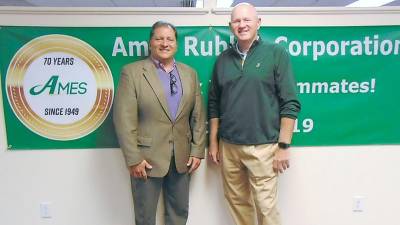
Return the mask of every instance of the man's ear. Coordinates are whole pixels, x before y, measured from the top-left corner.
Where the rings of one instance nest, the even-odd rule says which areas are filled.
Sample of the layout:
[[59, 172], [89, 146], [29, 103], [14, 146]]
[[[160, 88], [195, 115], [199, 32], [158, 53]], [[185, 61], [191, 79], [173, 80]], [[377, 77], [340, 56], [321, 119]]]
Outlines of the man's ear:
[[233, 33], [233, 30], [231, 22], [229, 22], [229, 27], [232, 33]]

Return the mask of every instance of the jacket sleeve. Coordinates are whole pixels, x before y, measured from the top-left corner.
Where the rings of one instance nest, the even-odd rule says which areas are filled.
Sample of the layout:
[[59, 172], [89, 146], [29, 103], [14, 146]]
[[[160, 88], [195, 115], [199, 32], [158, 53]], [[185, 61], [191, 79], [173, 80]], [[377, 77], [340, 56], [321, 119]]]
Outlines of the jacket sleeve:
[[286, 117], [296, 119], [301, 108], [301, 105], [297, 96], [296, 91], [296, 84], [292, 70], [290, 59], [288, 52], [281, 46], [277, 44], [276, 55], [275, 59], [277, 59], [275, 72], [275, 76], [277, 92], [280, 108], [280, 117]]
[[217, 70], [218, 58], [217, 61], [214, 66], [213, 72], [211, 80], [209, 87], [208, 96], [208, 119], [217, 118], [221, 117], [220, 116], [219, 105], [220, 107], [220, 92], [218, 82]]
[[120, 147], [124, 154], [127, 166], [135, 165], [141, 162], [144, 158], [141, 154], [137, 146], [137, 123], [138, 125], [137, 101], [135, 87], [133, 83], [132, 76], [129, 72], [134, 71], [127, 68], [129, 67], [124, 67], [121, 73], [119, 83], [114, 102], [113, 117], [114, 124]]
[[190, 125], [192, 134], [191, 151], [190, 155], [199, 158], [204, 158], [205, 151], [206, 131], [206, 114], [205, 109], [202, 98], [200, 85], [197, 74], [194, 70], [193, 72], [195, 83], [195, 101], [194, 106], [191, 113], [190, 120]]

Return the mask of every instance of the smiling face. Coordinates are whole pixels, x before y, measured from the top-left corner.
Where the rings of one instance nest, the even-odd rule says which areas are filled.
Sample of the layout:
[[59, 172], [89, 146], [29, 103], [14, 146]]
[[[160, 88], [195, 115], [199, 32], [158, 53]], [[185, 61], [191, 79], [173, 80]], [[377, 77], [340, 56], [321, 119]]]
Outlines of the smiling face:
[[165, 65], [172, 62], [175, 54], [177, 50], [177, 42], [174, 31], [171, 27], [167, 26], [160, 26], [155, 29], [150, 41], [151, 58], [152, 57]]
[[239, 43], [239, 45], [252, 43], [257, 37], [257, 32], [260, 27], [261, 22], [260, 18], [258, 18], [256, 10], [253, 5], [247, 4], [238, 4], [233, 10], [231, 16], [230, 27], [232, 32], [236, 37]]

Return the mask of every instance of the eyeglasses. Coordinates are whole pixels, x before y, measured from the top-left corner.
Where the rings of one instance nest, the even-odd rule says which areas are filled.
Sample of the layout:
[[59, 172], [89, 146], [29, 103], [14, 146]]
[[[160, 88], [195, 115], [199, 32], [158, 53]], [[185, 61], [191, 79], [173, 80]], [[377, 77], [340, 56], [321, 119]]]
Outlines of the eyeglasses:
[[176, 85], [177, 80], [176, 76], [171, 72], [169, 73], [170, 77], [170, 89], [171, 95], [173, 95], [177, 94], [178, 90], [177, 83]]

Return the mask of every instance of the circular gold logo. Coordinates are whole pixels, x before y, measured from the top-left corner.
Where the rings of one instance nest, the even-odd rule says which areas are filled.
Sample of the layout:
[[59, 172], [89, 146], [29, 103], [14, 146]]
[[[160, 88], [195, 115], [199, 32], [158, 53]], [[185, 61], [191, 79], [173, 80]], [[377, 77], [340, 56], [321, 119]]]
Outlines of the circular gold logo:
[[44, 137], [55, 140], [74, 140], [85, 136], [98, 128], [106, 118], [111, 108], [114, 88], [112, 74], [105, 60], [93, 47], [79, 39], [70, 36], [54, 34], [38, 37], [25, 44], [14, 56], [9, 66], [6, 79], [7, 95], [11, 107], [18, 118], [24, 125], [32, 131]]

